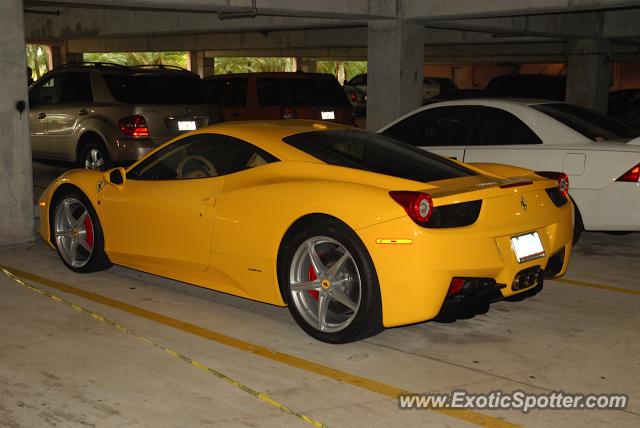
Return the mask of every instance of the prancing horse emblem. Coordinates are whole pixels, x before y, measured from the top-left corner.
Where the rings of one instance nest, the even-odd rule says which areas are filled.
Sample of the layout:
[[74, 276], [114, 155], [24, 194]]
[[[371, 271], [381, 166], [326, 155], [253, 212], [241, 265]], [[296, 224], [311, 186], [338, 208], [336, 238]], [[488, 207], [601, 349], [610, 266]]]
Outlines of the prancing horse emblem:
[[520, 204], [523, 209], [523, 210], [527, 210], [528, 206], [524, 197], [525, 196], [520, 196]]

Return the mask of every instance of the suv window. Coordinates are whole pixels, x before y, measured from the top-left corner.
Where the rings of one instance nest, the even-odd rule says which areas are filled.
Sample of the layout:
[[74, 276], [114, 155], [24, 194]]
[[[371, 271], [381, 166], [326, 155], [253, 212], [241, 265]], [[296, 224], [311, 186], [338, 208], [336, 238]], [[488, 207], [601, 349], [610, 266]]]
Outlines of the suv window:
[[178, 74], [147, 74], [137, 75], [115, 74], [103, 74], [106, 83], [112, 95], [116, 101], [131, 104], [181, 105], [188, 104], [206, 104], [204, 85], [201, 79], [195, 76]]
[[158, 151], [144, 160], [127, 174], [129, 179], [150, 180], [172, 180], [202, 178], [221, 176], [246, 169], [277, 161], [278, 159], [245, 141], [233, 137], [217, 134], [199, 134], [184, 138]]
[[29, 92], [29, 102], [31, 107], [38, 105], [46, 105], [53, 104], [55, 100], [57, 92], [62, 83], [62, 79], [60, 75], [52, 75], [44, 79]]
[[530, 128], [514, 115], [501, 109], [485, 107], [483, 110], [482, 116], [473, 134], [470, 145], [506, 145], [529, 144], [542, 144], [541, 140]]
[[63, 83], [58, 102], [61, 103], [73, 103], [92, 102], [93, 98], [92, 93], [90, 77], [88, 73], [84, 72], [72, 72], [68, 73], [64, 73]]
[[354, 77], [347, 83], [350, 85], [367, 85], [367, 76], [366, 74], [362, 74]]
[[247, 78], [214, 78], [206, 81], [207, 93], [209, 99], [214, 103], [224, 106], [245, 106], [247, 102]]
[[333, 78], [257, 78], [257, 87], [258, 101], [261, 106], [298, 106], [302, 105], [309, 106], [348, 106], [349, 102], [344, 92], [338, 82]]
[[477, 175], [476, 173], [450, 160], [378, 134], [353, 129], [330, 131], [313, 131], [296, 134], [283, 138], [284, 142], [328, 164], [362, 170], [422, 182]]
[[460, 106], [458, 107], [443, 107], [424, 110], [409, 117], [382, 132], [385, 135], [415, 146], [462, 146], [466, 145], [476, 123], [480, 108], [472, 106]]

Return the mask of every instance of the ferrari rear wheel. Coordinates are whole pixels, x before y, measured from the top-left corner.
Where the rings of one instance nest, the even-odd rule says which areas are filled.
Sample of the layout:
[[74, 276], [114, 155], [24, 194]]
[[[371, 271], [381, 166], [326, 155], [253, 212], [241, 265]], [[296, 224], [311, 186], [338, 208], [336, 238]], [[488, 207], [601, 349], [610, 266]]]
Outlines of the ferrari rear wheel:
[[52, 238], [61, 259], [68, 268], [77, 272], [92, 272], [102, 270], [111, 265], [104, 251], [104, 241], [99, 220], [88, 199], [80, 191], [68, 191], [55, 199], [52, 220]]
[[355, 233], [345, 226], [337, 222], [328, 221], [317, 224], [310, 224], [292, 237], [292, 245], [288, 245], [290, 252], [286, 256], [286, 272], [289, 309], [297, 323], [309, 334], [319, 340], [331, 343], [346, 343], [375, 334], [382, 329], [380, 293], [376, 274], [370, 257], [364, 246]]

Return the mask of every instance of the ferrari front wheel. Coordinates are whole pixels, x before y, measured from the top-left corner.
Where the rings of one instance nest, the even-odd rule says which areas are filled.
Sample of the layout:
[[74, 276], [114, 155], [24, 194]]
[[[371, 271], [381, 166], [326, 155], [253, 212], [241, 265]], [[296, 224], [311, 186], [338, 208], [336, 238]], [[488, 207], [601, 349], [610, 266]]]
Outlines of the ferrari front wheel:
[[291, 249], [286, 256], [287, 299], [292, 316], [305, 332], [319, 340], [331, 343], [345, 343], [364, 338], [377, 333], [382, 329], [380, 292], [376, 273], [371, 259], [366, 249], [356, 234], [343, 224], [332, 221], [323, 221], [306, 227], [295, 234], [287, 248]]
[[54, 202], [51, 226], [53, 242], [61, 259], [68, 268], [77, 272], [92, 272], [102, 270], [111, 265], [104, 251], [104, 240], [100, 223], [96, 213], [89, 201], [80, 191], [72, 190], [58, 196]]

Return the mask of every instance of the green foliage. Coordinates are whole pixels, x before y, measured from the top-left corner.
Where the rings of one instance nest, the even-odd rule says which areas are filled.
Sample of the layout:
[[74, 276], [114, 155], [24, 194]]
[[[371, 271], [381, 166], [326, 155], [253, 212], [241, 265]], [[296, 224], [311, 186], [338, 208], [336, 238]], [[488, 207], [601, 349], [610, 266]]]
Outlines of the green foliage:
[[27, 66], [32, 69], [32, 78], [36, 80], [49, 71], [49, 66], [48, 62], [49, 50], [48, 46], [42, 45], [26, 44], [26, 52]]
[[216, 57], [214, 64], [215, 74], [243, 73], [252, 72], [266, 72], [289, 71], [294, 71], [294, 59], [286, 57]]
[[367, 61], [317, 61], [317, 72], [334, 74], [338, 80], [342, 83], [343, 80], [348, 80], [357, 75], [367, 72]]
[[187, 68], [188, 56], [187, 52], [116, 52], [114, 53], [83, 53], [83, 60], [90, 62], [109, 62], [129, 66], [136, 65], [155, 64], [172, 65]]

